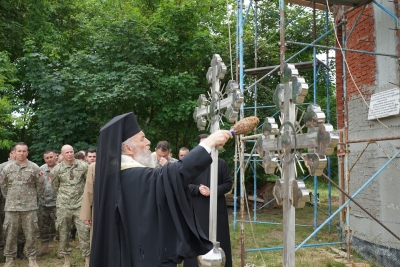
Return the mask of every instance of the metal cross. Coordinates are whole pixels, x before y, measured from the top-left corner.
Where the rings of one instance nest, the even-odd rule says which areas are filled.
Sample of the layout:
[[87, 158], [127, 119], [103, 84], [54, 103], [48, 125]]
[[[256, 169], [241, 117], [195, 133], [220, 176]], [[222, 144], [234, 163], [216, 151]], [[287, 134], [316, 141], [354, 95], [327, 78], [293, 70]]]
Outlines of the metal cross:
[[[212, 133], [220, 129], [219, 122], [221, 119], [221, 110], [226, 108], [225, 116], [229, 122], [233, 122], [236, 120], [238, 113], [238, 109], [241, 105], [243, 101], [243, 96], [240, 91], [238, 85], [235, 81], [229, 81], [226, 88], [227, 97], [223, 99], [220, 90], [220, 80], [224, 78], [226, 71], [226, 67], [221, 58], [218, 54], [214, 54], [209, 68], [206, 77], [211, 86], [210, 100], [203, 94], [200, 95], [198, 101], [198, 106], [195, 110], [193, 116], [197, 124], [199, 130], [204, 130], [208, 120], [211, 125], [211, 133]], [[211, 156], [213, 161], [211, 165], [210, 197], [209, 238], [214, 244], [214, 249], [205, 255], [199, 257], [199, 266], [224, 266], [224, 260], [218, 258], [218, 254], [221, 258], [224, 254], [219, 247], [219, 244], [216, 239], [217, 219], [217, 199], [218, 177], [218, 149], [212, 148]]]
[[338, 135], [330, 124], [325, 124], [325, 115], [317, 104], [312, 104], [308, 107], [304, 117], [305, 125], [309, 131], [305, 134], [296, 134], [295, 125], [296, 125], [295, 104], [302, 104], [308, 91], [308, 86], [303, 78], [298, 77], [298, 71], [295, 66], [286, 63], [281, 74], [281, 83], [277, 87], [274, 94], [274, 102], [283, 114], [283, 118], [280, 130], [273, 117], [267, 117], [264, 122], [262, 133], [257, 142], [257, 151], [259, 155], [263, 160], [263, 166], [266, 173], [269, 174], [274, 173], [279, 160], [283, 166], [283, 179], [278, 180], [274, 188], [274, 195], [278, 204], [283, 204], [284, 220], [284, 267], [295, 267], [295, 208], [302, 208], [307, 200], [309, 194], [302, 180], [295, 180], [295, 161], [296, 153], [300, 153], [297, 149], [308, 149], [308, 153], [304, 155], [300, 155], [304, 160], [306, 165], [310, 171], [310, 175], [320, 176], [327, 164], [326, 155], [331, 155], [338, 142]]

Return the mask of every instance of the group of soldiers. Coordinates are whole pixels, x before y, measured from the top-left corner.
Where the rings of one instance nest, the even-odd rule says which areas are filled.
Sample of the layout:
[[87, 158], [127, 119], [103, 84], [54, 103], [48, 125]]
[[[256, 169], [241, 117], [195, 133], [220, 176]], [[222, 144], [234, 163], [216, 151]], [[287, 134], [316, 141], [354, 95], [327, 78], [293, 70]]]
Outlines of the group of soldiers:
[[[14, 261], [16, 257], [29, 259], [29, 267], [38, 267], [36, 258], [50, 253], [49, 245], [52, 239], [59, 238], [57, 258], [64, 258], [64, 267], [71, 267], [71, 263], [69, 242], [72, 228], [75, 226], [79, 239], [79, 247], [85, 260], [85, 267], [89, 267], [90, 255], [90, 227], [80, 217], [80, 213], [88, 168], [96, 159], [96, 150], [92, 149], [83, 152], [85, 157], [80, 161], [81, 155], [75, 154], [72, 146], [64, 145], [61, 149], [61, 154], [53, 150], [46, 150], [43, 154], [45, 164], [40, 167], [27, 159], [28, 153], [28, 146], [21, 141], [11, 149], [8, 161], [0, 164], [0, 180], [1, 194], [0, 219], [4, 225], [0, 234], [0, 246], [4, 248], [4, 255], [6, 259], [4, 267], [15, 267]], [[40, 236], [41, 247], [38, 252], [37, 241]], [[24, 254], [25, 247], [26, 257]]]
[[[90, 257], [90, 234], [91, 216], [82, 215], [81, 209], [83, 198], [86, 180], [93, 183], [94, 177], [86, 178], [94, 175], [94, 169], [96, 158], [96, 149], [91, 149], [74, 153], [73, 147], [65, 144], [61, 149], [61, 154], [56, 150], [46, 150], [43, 154], [44, 164], [40, 167], [33, 162], [28, 160], [28, 146], [21, 141], [11, 149], [8, 161], [0, 164], [0, 185], [1, 189], [0, 214], [0, 223], [4, 224], [0, 231], [0, 248], [4, 248], [4, 255], [6, 259], [4, 267], [15, 267], [15, 258], [29, 259], [29, 267], [39, 267], [36, 258], [50, 253], [49, 243], [54, 239], [59, 240], [57, 258], [64, 259], [64, 267], [71, 267], [71, 263], [69, 241], [74, 238], [74, 233], [78, 232], [79, 242], [79, 247], [85, 260], [85, 267], [89, 267]], [[172, 156], [168, 141], [159, 141], [153, 154], [156, 164], [155, 168], [163, 166], [167, 163], [177, 161]], [[179, 160], [188, 153], [189, 149], [183, 147], [179, 151]], [[38, 251], [37, 241], [39, 237], [41, 246]]]

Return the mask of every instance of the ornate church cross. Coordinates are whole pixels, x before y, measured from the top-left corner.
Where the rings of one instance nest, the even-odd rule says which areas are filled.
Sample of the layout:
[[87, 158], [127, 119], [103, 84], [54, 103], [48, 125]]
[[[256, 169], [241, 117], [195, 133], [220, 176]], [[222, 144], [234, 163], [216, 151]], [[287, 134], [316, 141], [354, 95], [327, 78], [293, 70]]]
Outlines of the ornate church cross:
[[308, 86], [303, 78], [298, 77], [298, 70], [292, 65], [286, 63], [281, 74], [281, 83], [276, 88], [274, 95], [274, 102], [283, 115], [282, 123], [279, 130], [274, 118], [270, 117], [266, 118], [262, 129], [262, 133], [257, 142], [257, 151], [259, 155], [263, 160], [263, 166], [266, 173], [271, 174], [275, 172], [279, 159], [283, 167], [282, 179], [278, 180], [274, 188], [274, 195], [278, 204], [283, 204], [284, 222], [284, 267], [295, 267], [295, 208], [303, 208], [308, 197], [308, 190], [306, 189], [303, 180], [295, 180], [295, 161], [296, 153], [300, 153], [299, 149], [308, 149], [308, 153], [299, 156], [304, 158], [305, 163], [309, 170], [311, 175], [318, 176], [322, 174], [323, 170], [326, 166], [326, 155], [331, 155], [338, 142], [338, 135], [330, 124], [325, 124], [325, 115], [317, 104], [312, 104], [308, 107], [304, 117], [306, 126], [309, 131], [305, 134], [296, 134], [296, 125], [295, 104], [302, 104], [308, 91]]
[[[210, 95], [210, 100], [203, 94], [200, 95], [198, 101], [198, 106], [195, 110], [193, 116], [197, 124], [198, 130], [204, 130], [208, 120], [211, 126], [211, 133], [212, 133], [220, 129], [219, 122], [221, 119], [221, 110], [226, 108], [225, 116], [229, 122], [233, 122], [237, 119], [238, 111], [243, 101], [243, 97], [236, 82], [232, 80], [228, 82], [226, 89], [227, 97], [223, 99], [220, 89], [220, 80], [224, 78], [226, 71], [226, 67], [221, 58], [218, 54], [214, 54], [209, 68], [206, 77], [211, 86]], [[218, 150], [213, 147], [211, 154], [213, 161], [211, 165], [210, 197], [209, 238], [214, 244], [214, 249], [205, 255], [199, 257], [199, 266], [224, 266], [225, 259], [218, 258], [218, 255], [225, 258], [224, 253], [219, 249], [219, 244], [216, 239], [217, 219], [217, 199], [218, 177]]]

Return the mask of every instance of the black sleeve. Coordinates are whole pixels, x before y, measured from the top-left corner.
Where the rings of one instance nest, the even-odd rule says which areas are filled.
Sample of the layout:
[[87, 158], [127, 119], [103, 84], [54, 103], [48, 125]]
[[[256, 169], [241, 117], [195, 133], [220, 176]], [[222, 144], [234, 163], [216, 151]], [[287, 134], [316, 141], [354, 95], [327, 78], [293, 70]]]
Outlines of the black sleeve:
[[199, 186], [201, 185], [195, 184], [189, 184], [188, 187], [190, 194], [194, 196], [199, 194]]
[[223, 196], [231, 190], [232, 186], [232, 182], [229, 168], [227, 164], [224, 160], [219, 160], [218, 169], [219, 169], [218, 172], [219, 177], [218, 178], [219, 183], [218, 188], [218, 197], [222, 197]]
[[185, 187], [189, 184], [198, 176], [212, 163], [212, 159], [208, 152], [201, 146], [197, 146], [192, 150], [183, 158], [179, 161], [174, 164], [180, 164], [179, 169], [181, 176], [184, 180], [183, 183]]

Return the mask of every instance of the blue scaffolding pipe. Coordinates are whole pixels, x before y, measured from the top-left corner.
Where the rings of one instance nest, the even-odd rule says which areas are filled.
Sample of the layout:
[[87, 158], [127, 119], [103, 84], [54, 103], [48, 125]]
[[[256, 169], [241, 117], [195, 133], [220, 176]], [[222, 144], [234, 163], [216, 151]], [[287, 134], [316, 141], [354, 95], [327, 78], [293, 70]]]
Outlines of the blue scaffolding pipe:
[[[304, 247], [317, 247], [321, 246], [336, 245], [340, 245], [345, 243], [343, 242], [327, 242], [329, 243], [324, 243], [312, 244], [304, 245]], [[255, 249], [250, 249], [244, 250], [247, 252], [252, 252], [265, 251], [269, 251], [282, 250], [283, 249], [283, 245], [282, 247], [263, 248]]]
[[[238, 75], [239, 71], [238, 70], [239, 52], [239, 30], [240, 26], [239, 21], [239, 12], [237, 12], [236, 17], [236, 81], [238, 81]], [[235, 173], [235, 179], [236, 183], [234, 187], [234, 210], [233, 214], [234, 220], [234, 230], [236, 230], [236, 222], [237, 216], [236, 212], [237, 208], [237, 173]], [[236, 0], [238, 1], [238, 5], [240, 5], [240, 0]]]
[[247, 19], [247, 18], [249, 11], [252, 6], [252, 4], [253, 0], [250, 0], [250, 2], [246, 11], [245, 17], [243, 19], [243, 25], [244, 25]]
[[[312, 46], [318, 41], [329, 34], [329, 33], [333, 31], [334, 29], [332, 28], [327, 32], [316, 39], [316, 40], [309, 44], [307, 44], [307, 46], [302, 49], [287, 59], [287, 60], [285, 61], [289, 63], [291, 59], [295, 58], [296, 56], [300, 54], [308, 48]], [[254, 83], [249, 86], [246, 90], [250, 90], [249, 89], [254, 86], [262, 80], [269, 76], [281, 67], [279, 65], [259, 79]], [[340, 26], [344, 23], [342, 22], [338, 24], [337, 24], [335, 28]]]
[[364, 5], [362, 9], [355, 22], [354, 22], [352, 27], [350, 31], [349, 32], [348, 37], [347, 35], [346, 42], [349, 39], [351, 35], [354, 30], [356, 25], [364, 11], [366, 7], [366, 5]]
[[352, 7], [346, 10], [344, 10], [343, 15], [346, 15], [361, 7], [362, 6], [355, 6], [357, 7]]
[[[250, 165], [250, 169], [254, 171], [255, 169], [254, 170], [254, 165]], [[253, 160], [252, 159], [252, 161], [253, 161]]]
[[274, 117], [281, 112], [280, 111], [279, 109], [278, 111], [273, 114], [272, 117]]
[[259, 210], [268, 205], [274, 201], [276, 200], [276, 198], [272, 198], [272, 199], [263, 205], [259, 208], [256, 210]]
[[396, 23], [396, 30], [399, 26], [399, 19], [392, 13], [382, 5], [377, 2], [374, 0], [371, 1], [375, 4], [388, 14], [393, 18], [395, 19]]
[[[319, 65], [317, 70], [315, 72], [313, 69], [313, 75], [315, 79], [311, 85], [312, 86], [309, 86], [314, 88], [314, 95], [313, 104], [316, 104], [316, 90], [317, 82], [323, 78], [318, 78], [318, 74], [319, 74], [322, 68], [322, 65]], [[296, 104], [296, 106], [305, 105], [305, 103], [301, 104]], [[315, 67], [316, 63], [317, 62], [312, 63], [314, 64], [313, 68]], [[309, 105], [309, 103], [306, 103], [306, 105]], [[314, 47], [313, 51], [315, 49]]]
[[[244, 95], [244, 64], [243, 31], [244, 27], [243, 22], [243, 0], [238, 0], [239, 7], [237, 12], [239, 25], [239, 32], [238, 36], [239, 40], [239, 63], [238, 61], [239, 67], [239, 87], [242, 95]], [[243, 216], [244, 202], [244, 195], [245, 197], [244, 190], [244, 172], [245, 171], [241, 170], [240, 175], [240, 189], [241, 203], [240, 201], [241, 209], [241, 216]], [[239, 118], [242, 119], [244, 116], [244, 101], [241, 105]], [[244, 223], [241, 223], [241, 235], [244, 235]], [[241, 247], [244, 247], [244, 241], [242, 238], [241, 243]], [[242, 266], [244, 262], [244, 257], [241, 257]], [[243, 151], [238, 152], [243, 156]], [[245, 251], [240, 251], [243, 253]]]
[[292, 44], [306, 46], [307, 48], [311, 46], [319, 48], [323, 48], [327, 49], [338, 50], [345, 52], [352, 52], [357, 53], [368, 54], [378, 56], [385, 56], [397, 59], [400, 57], [398, 55], [382, 53], [366, 51], [364, 50], [357, 50], [344, 48], [342, 47], [346, 47], [344, 45], [341, 47], [335, 47], [329, 46], [317, 45], [299, 42], [290, 41], [286, 41], [287, 44]]
[[[382, 166], [369, 180], [354, 193], [351, 197], [354, 198], [372, 182], [389, 164], [400, 154], [400, 150]], [[304, 240], [301, 244], [297, 246], [296, 251], [299, 249], [310, 239], [327, 224], [327, 222], [331, 220], [335, 216], [352, 201], [349, 199], [337, 210], [323, 223], [316, 229], [314, 231], [311, 235]]]
[[[244, 220], [244, 222], [258, 224], [274, 225], [282, 225], [282, 223], [270, 222], [264, 222], [256, 221]], [[303, 227], [313, 227], [313, 225], [309, 225], [295, 224], [296, 226]], [[240, 219], [239, 221], [241, 221]]]

